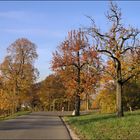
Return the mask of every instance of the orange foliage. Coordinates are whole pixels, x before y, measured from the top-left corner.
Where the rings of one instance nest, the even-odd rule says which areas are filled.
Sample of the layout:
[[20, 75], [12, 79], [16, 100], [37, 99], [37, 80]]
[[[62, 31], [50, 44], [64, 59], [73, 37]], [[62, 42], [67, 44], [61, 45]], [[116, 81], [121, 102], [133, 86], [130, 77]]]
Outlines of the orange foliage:
[[[84, 93], [82, 92], [86, 93], [92, 88], [96, 80], [97, 83], [98, 76], [97, 76], [99, 65], [100, 63], [98, 54], [93, 46], [91, 47], [86, 36], [84, 32], [80, 30], [78, 31], [74, 31], [76, 30], [69, 32], [68, 35], [67, 39], [62, 43], [60, 45], [55, 53], [53, 53], [52, 66], [52, 70], [61, 75], [64, 82], [64, 84], [68, 91], [68, 96], [73, 95], [75, 95], [77, 99], [78, 102], [80, 102], [80, 94]], [[95, 73], [93, 74], [88, 70], [88, 66], [91, 66]], [[76, 102], [76, 104], [79, 110], [79, 103]], [[90, 74], [90, 75], [87, 74], [91, 73]]]

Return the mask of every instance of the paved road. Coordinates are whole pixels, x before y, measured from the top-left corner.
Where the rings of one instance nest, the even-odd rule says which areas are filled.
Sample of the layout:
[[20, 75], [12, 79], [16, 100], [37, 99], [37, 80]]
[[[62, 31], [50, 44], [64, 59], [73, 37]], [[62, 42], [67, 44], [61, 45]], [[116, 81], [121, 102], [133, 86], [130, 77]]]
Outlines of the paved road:
[[70, 137], [63, 123], [56, 113], [37, 112], [36, 113], [32, 113], [29, 115], [21, 116], [15, 119], [8, 120], [0, 122], [0, 139], [19, 139], [17, 140], [24, 139], [50, 139], [57, 139], [66, 140], [66, 139], [70, 140]]

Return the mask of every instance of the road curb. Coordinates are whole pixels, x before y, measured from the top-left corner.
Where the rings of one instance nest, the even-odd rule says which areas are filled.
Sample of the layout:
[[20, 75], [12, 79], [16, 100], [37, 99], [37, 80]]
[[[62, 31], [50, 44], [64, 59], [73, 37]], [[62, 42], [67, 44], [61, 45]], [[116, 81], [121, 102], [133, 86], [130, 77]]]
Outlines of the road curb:
[[71, 140], [80, 140], [80, 138], [78, 138], [78, 137], [73, 131], [70, 127], [68, 123], [66, 122], [62, 116], [59, 116], [61, 120], [66, 128], [70, 136]]

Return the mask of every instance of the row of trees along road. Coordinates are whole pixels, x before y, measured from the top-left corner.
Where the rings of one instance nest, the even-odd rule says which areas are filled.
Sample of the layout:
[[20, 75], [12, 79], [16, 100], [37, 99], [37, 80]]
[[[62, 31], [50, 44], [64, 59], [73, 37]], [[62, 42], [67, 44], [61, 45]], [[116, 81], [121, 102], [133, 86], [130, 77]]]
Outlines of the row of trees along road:
[[[73, 31], [69, 32], [67, 37], [60, 45], [55, 53], [53, 53], [52, 68], [56, 73], [60, 73], [64, 76], [67, 72], [69, 73], [65, 78], [66, 82], [65, 83], [66, 86], [70, 84], [74, 88], [69, 87], [73, 93], [75, 97], [75, 107], [76, 115], [79, 115], [80, 107], [80, 96], [84, 93], [89, 89], [94, 86], [94, 90], [97, 83], [102, 75], [107, 74], [110, 79], [114, 81], [116, 88], [116, 109], [118, 117], [123, 116], [122, 93], [124, 84], [131, 79], [139, 74], [140, 74], [140, 48], [139, 35], [140, 31], [138, 29], [131, 27], [126, 27], [121, 23], [122, 17], [121, 11], [116, 4], [111, 2], [109, 11], [108, 11], [106, 16], [111, 25], [106, 33], [102, 33], [95, 23], [93, 19], [89, 17], [92, 23], [92, 26], [83, 30]], [[89, 74], [89, 67], [91, 71], [92, 69], [92, 74], [88, 82], [87, 74]], [[106, 57], [106, 62], [102, 63], [101, 59], [105, 55]], [[88, 39], [93, 39], [93, 45], [90, 45]], [[87, 84], [89, 86], [84, 86]]]
[[21, 104], [30, 102], [31, 96], [28, 94], [31, 89], [31, 87], [34, 83], [36, 79], [38, 76], [38, 72], [36, 68], [34, 66], [34, 62], [38, 55], [37, 54], [36, 49], [36, 45], [28, 40], [29, 39], [22, 38], [17, 40], [8, 47], [7, 51], [7, 55], [4, 59], [4, 60], [0, 66], [0, 91], [1, 89], [0, 96], [0, 109], [1, 113], [7, 111], [7, 113], [13, 113], [20, 109], [21, 108]]
[[[73, 108], [73, 103], [75, 106], [75, 115], [80, 115], [80, 111], [81, 99], [86, 99], [86, 107], [88, 111], [88, 100], [93, 93], [102, 93], [98, 98], [103, 103], [106, 101], [108, 105], [113, 99], [112, 106], [109, 110], [116, 110], [118, 117], [123, 116], [123, 105], [122, 100], [124, 101], [124, 105], [129, 106], [135, 106], [139, 100], [135, 100], [132, 102], [128, 91], [129, 85], [137, 88], [136, 90], [129, 90], [132, 93], [136, 92], [138, 93], [138, 87], [139, 82], [133, 83], [133, 81], [139, 81], [138, 76], [140, 73], [140, 46], [139, 37], [140, 31], [136, 28], [124, 26], [121, 21], [122, 17], [121, 11], [115, 3], [110, 2], [110, 8], [106, 16], [110, 26], [107, 32], [103, 32], [98, 28], [93, 19], [94, 18], [89, 17], [92, 23], [92, 26], [82, 29], [70, 31], [64, 41], [59, 45], [57, 51], [53, 52], [53, 57], [51, 63], [51, 67], [55, 74], [53, 75], [49, 75], [45, 80], [35, 84], [36, 79], [38, 76], [38, 71], [34, 66], [34, 62], [37, 58], [36, 45], [27, 39], [23, 38], [17, 40], [12, 44], [11, 44], [7, 50], [7, 55], [0, 66], [0, 112], [13, 113], [21, 108], [21, 104], [27, 103], [29, 102], [33, 108], [36, 106], [50, 110], [54, 101], [59, 101], [58, 104], [62, 104], [61, 100], [65, 100], [65, 104], [71, 102], [66, 106]], [[116, 96], [108, 94], [103, 94], [107, 92], [112, 93], [116, 92]], [[110, 96], [111, 100], [105, 100]], [[104, 109], [106, 109], [106, 104], [104, 104]], [[105, 85], [107, 81], [109, 85]], [[116, 97], [116, 101], [114, 101], [114, 97]], [[139, 98], [139, 95], [134, 97]], [[105, 84], [101, 85], [101, 82]]]

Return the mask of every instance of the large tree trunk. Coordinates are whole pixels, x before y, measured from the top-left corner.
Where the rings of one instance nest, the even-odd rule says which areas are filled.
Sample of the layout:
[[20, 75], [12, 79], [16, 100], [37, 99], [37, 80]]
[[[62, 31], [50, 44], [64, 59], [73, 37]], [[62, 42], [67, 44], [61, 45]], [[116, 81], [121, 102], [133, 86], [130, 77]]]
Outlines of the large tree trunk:
[[122, 84], [119, 82], [117, 82], [117, 91], [116, 96], [117, 100], [116, 98], [117, 104], [117, 116], [120, 117], [124, 116], [123, 111], [122, 97]]
[[122, 84], [123, 86], [122, 82], [121, 67], [121, 63], [118, 63], [117, 68], [117, 75], [116, 88], [117, 88], [116, 91], [116, 103], [117, 107], [116, 105], [117, 109], [117, 116], [120, 117], [124, 116], [123, 111], [122, 96]]
[[75, 100], [75, 116], [79, 116], [80, 114], [80, 97], [77, 93]]

